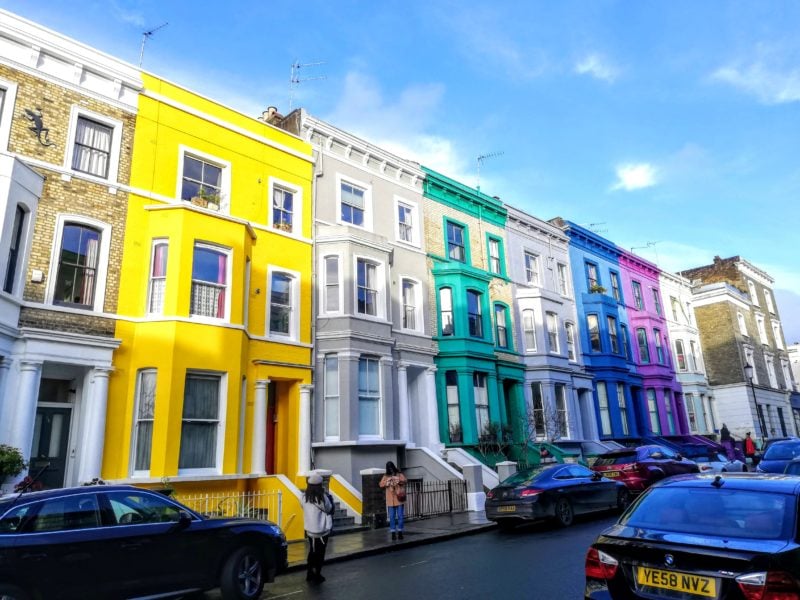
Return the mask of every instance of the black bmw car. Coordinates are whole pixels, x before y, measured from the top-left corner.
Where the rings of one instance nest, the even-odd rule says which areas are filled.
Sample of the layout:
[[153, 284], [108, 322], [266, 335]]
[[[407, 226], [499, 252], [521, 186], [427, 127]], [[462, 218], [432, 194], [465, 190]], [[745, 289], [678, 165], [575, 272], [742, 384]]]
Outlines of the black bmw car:
[[554, 519], [562, 526], [571, 526], [575, 514], [579, 514], [625, 507], [629, 502], [630, 494], [624, 484], [606, 478], [579, 464], [559, 464], [553, 466], [523, 470], [506, 479], [488, 493], [485, 507], [487, 518], [498, 523], [501, 528], [510, 528], [524, 521]]
[[800, 599], [800, 545], [798, 541], [798, 499], [800, 495], [800, 478], [775, 475], [755, 475], [728, 473], [720, 475], [687, 475], [670, 478], [652, 487], [622, 515], [617, 524], [602, 533], [588, 551], [585, 566], [587, 600], [678, 598], [688, 600], [781, 600]]
[[36, 492], [0, 498], [0, 598], [11, 600], [29, 600], [33, 598], [116, 598], [181, 596], [220, 586], [223, 599], [252, 600], [260, 596], [264, 585], [287, 566], [287, 546], [285, 537], [278, 526], [270, 522], [244, 519], [209, 519], [158, 493], [130, 486], [94, 486]]

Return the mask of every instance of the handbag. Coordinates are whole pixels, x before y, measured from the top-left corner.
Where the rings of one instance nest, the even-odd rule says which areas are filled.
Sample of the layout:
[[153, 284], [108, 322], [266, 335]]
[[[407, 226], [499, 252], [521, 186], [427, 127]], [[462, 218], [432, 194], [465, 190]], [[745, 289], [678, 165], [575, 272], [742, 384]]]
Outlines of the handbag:
[[406, 501], [406, 492], [404, 488], [398, 486], [395, 490], [395, 495], [398, 502], [403, 503]]

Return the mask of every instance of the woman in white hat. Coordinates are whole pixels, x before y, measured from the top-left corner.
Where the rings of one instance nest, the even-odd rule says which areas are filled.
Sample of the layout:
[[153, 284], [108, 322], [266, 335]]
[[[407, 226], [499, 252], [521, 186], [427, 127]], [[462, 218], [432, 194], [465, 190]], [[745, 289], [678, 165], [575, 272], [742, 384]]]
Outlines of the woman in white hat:
[[324, 490], [322, 476], [315, 472], [307, 477], [307, 486], [304, 496], [303, 508], [304, 516], [304, 526], [309, 545], [309, 550], [307, 562], [307, 581], [320, 583], [326, 580], [321, 573], [328, 539], [332, 529], [334, 508], [332, 497]]

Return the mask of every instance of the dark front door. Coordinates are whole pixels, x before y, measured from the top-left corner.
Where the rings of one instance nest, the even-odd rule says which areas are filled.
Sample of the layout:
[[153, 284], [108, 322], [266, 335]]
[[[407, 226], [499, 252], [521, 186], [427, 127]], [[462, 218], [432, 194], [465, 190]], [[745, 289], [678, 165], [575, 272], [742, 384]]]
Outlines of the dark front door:
[[38, 479], [45, 488], [63, 488], [65, 476], [70, 425], [72, 409], [67, 407], [38, 406], [36, 415], [34, 435], [29, 472], [31, 476], [44, 469]]
[[268, 384], [267, 415], [267, 442], [265, 462], [267, 473], [272, 474], [276, 472], [275, 466], [276, 432], [277, 415], [276, 406], [277, 399], [276, 394], [277, 383], [273, 381]]

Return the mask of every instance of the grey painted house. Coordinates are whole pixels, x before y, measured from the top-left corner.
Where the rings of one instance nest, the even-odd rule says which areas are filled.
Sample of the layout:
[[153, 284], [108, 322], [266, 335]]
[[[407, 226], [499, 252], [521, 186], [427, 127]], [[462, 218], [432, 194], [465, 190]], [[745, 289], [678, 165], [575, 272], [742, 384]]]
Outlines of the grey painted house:
[[360, 470], [382, 466], [390, 459], [410, 470], [421, 461], [430, 475], [446, 469], [437, 452], [411, 451], [418, 448], [439, 449], [433, 358], [436, 352], [427, 320], [428, 278], [423, 237], [422, 182], [424, 175], [416, 164], [397, 157], [299, 110], [299, 133], [316, 148], [315, 211], [315, 342], [316, 354], [312, 436], [314, 466], [343, 475], [357, 490], [361, 488]]
[[592, 378], [586, 372], [582, 363], [576, 307], [573, 290], [567, 238], [561, 230], [520, 210], [507, 205], [507, 257], [509, 278], [513, 281], [517, 331], [526, 371], [525, 378], [526, 402], [534, 417], [528, 424], [532, 436], [539, 440], [564, 438], [579, 439], [598, 439], [592, 396]]

